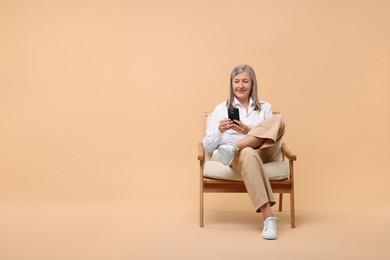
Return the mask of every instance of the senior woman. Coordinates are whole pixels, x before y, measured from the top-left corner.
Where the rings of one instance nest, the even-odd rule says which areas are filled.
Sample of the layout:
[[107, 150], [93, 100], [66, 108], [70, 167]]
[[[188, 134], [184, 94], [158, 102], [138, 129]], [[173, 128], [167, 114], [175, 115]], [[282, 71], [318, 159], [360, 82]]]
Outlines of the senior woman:
[[[270, 162], [276, 160], [280, 140], [284, 133], [284, 123], [281, 117], [273, 117], [271, 104], [265, 101], [258, 100], [258, 87], [255, 73], [252, 67], [246, 64], [235, 67], [232, 71], [230, 77], [230, 85], [229, 96], [227, 100], [217, 105], [211, 114], [210, 119], [203, 142], [204, 146], [208, 152], [213, 154], [211, 160], [219, 161], [225, 165], [230, 165], [235, 171], [241, 175], [256, 212], [261, 212], [264, 220], [262, 234], [263, 239], [277, 239], [278, 237], [275, 218], [271, 208], [275, 203], [275, 199], [268, 178], [264, 172], [263, 163]], [[228, 108], [238, 108], [240, 120], [232, 120], [228, 118]]]

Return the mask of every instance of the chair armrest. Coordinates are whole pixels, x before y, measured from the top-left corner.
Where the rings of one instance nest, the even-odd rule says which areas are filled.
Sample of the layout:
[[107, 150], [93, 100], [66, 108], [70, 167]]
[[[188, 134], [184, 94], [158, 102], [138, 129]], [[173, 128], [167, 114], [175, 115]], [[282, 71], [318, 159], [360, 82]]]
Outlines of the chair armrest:
[[203, 144], [199, 142], [198, 145], [198, 160], [200, 161], [204, 161], [205, 159], [205, 154]]
[[289, 159], [291, 161], [295, 161], [297, 160], [296, 155], [293, 154], [287, 147], [285, 143], [283, 143], [282, 146], [282, 151], [283, 155]]

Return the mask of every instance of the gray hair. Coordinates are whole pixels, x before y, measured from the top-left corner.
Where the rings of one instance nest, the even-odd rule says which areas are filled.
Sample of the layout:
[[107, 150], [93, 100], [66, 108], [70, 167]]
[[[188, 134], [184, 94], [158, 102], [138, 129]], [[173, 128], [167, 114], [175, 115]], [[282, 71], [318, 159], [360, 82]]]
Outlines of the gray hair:
[[255, 109], [253, 110], [261, 110], [260, 101], [259, 103], [258, 94], [257, 81], [256, 77], [255, 72], [251, 66], [244, 64], [243, 65], [239, 65], [235, 67], [232, 71], [230, 75], [230, 85], [229, 96], [227, 101], [227, 105], [228, 109], [233, 107], [234, 97], [232, 82], [233, 78], [240, 74], [245, 72], [245, 71], [249, 73], [251, 80], [252, 85], [250, 86], [252, 87], [250, 96], [253, 100], [255, 105]]

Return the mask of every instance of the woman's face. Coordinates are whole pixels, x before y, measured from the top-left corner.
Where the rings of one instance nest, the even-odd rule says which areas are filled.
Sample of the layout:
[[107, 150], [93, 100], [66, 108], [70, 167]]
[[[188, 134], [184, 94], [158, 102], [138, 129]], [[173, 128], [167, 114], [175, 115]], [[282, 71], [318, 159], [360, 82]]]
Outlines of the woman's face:
[[252, 82], [249, 74], [246, 70], [244, 72], [235, 76], [232, 80], [232, 84], [233, 92], [235, 96], [241, 103], [243, 102], [247, 102], [251, 93], [252, 86]]

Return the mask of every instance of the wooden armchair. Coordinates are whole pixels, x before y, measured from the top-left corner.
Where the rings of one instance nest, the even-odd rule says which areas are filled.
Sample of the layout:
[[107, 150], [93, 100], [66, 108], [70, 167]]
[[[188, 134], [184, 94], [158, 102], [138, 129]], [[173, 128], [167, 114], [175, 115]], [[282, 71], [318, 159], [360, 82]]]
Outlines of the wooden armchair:
[[[231, 180], [218, 179], [206, 177], [204, 175], [205, 163], [209, 156], [207, 155], [202, 143], [198, 142], [198, 158], [200, 165], [200, 227], [204, 227], [204, 193], [246, 193], [247, 191], [243, 181]], [[279, 211], [282, 211], [283, 199], [283, 193], [288, 193], [290, 196], [290, 213], [291, 227], [295, 229], [295, 216], [294, 193], [294, 169], [293, 164], [296, 160], [296, 156], [288, 150], [287, 146], [283, 142], [281, 149], [283, 162], [287, 157], [289, 174], [286, 179], [280, 180], [269, 180], [274, 193], [279, 193]], [[204, 132], [205, 132], [207, 121], [207, 117], [209, 113], [204, 113]]]

